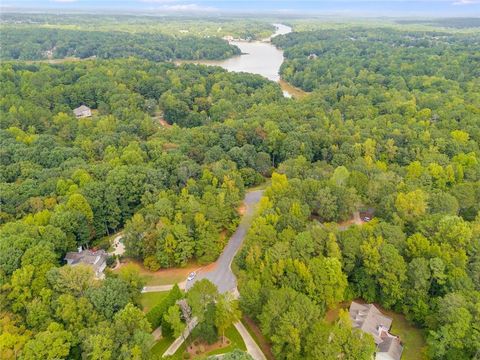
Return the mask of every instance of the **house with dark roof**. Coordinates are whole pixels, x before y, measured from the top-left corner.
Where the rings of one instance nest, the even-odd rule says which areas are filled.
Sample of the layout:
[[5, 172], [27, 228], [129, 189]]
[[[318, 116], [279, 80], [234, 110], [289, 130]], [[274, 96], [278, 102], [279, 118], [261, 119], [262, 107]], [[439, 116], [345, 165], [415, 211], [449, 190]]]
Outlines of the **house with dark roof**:
[[389, 332], [392, 324], [392, 319], [383, 314], [372, 304], [361, 304], [356, 302], [352, 302], [349, 312], [353, 327], [355, 327], [373, 336], [376, 346], [376, 360], [400, 360], [403, 352], [403, 347], [398, 336], [393, 335]]
[[91, 267], [94, 271], [95, 277], [98, 279], [104, 279], [104, 271], [107, 265], [107, 259], [109, 255], [103, 250], [94, 251], [88, 250], [81, 250], [81, 246], [78, 252], [68, 252], [64, 259], [67, 263], [67, 265], [74, 266], [81, 264], [87, 265]]
[[74, 115], [78, 118], [91, 117], [92, 115], [91, 109], [88, 107], [84, 105], [81, 105], [73, 110]]

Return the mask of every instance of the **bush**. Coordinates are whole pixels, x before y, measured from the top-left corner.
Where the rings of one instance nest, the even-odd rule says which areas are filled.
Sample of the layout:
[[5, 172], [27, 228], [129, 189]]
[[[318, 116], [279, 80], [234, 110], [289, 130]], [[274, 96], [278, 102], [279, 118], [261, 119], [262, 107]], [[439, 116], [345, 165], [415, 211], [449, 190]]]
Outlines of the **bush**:
[[108, 256], [106, 262], [107, 266], [109, 267], [113, 267], [113, 266], [116, 262], [116, 256], [114, 255], [112, 256]]
[[264, 179], [261, 174], [260, 174], [253, 169], [251, 168], [242, 168], [241, 170], [240, 168], [240, 173], [246, 187], [248, 187], [258, 185], [264, 182]]
[[176, 283], [175, 285], [164, 300], [154, 307], [147, 313], [146, 317], [152, 326], [153, 330], [162, 325], [162, 333], [166, 336], [170, 335], [171, 331], [172, 331], [167, 323], [163, 321], [163, 317], [171, 306], [175, 304], [177, 300], [181, 299], [183, 296], [183, 294]]
[[160, 265], [157, 260], [154, 256], [149, 256], [145, 258], [143, 263], [146, 268], [151, 271], [156, 271], [160, 269]]

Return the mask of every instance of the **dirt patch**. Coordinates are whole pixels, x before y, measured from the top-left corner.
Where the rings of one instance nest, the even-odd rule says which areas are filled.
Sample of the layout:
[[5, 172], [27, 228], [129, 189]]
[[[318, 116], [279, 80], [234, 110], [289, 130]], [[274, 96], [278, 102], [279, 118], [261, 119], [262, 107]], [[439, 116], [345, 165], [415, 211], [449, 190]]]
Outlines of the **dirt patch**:
[[207, 273], [212, 271], [216, 269], [217, 265], [217, 262], [216, 262], [206, 265], [202, 266], [199, 270], [198, 268], [198, 272]]
[[161, 117], [158, 121], [160, 125], [166, 128], [169, 128], [173, 126], [167, 122], [167, 121], [162, 118]]
[[352, 225], [362, 225], [365, 223], [360, 216], [359, 212], [357, 210], [353, 215], [351, 219], [338, 223], [338, 225], [341, 230], [345, 230]]
[[172, 143], [164, 143], [163, 145], [163, 149], [165, 150], [169, 150], [178, 148], [179, 146], [178, 144]]
[[268, 360], [274, 360], [274, 358], [271, 349], [271, 345], [265, 337], [255, 322], [247, 316], [243, 316], [242, 321], [246, 326], [248, 330], [252, 335], [264, 354]]
[[245, 215], [247, 209], [246, 205], [242, 202], [242, 204], [237, 208], [237, 212], [239, 216], [241, 216]]
[[232, 342], [226, 337], [224, 337], [222, 342], [222, 339], [212, 344], [210, 344], [196, 340], [191, 344], [187, 347], [187, 351], [190, 355], [192, 359], [202, 357], [203, 354], [220, 349], [228, 347]]
[[348, 310], [350, 303], [348, 302], [344, 302], [337, 304], [334, 308], [330, 309], [326, 312], [325, 319], [325, 321], [331, 324], [333, 324], [338, 318], [340, 310]]

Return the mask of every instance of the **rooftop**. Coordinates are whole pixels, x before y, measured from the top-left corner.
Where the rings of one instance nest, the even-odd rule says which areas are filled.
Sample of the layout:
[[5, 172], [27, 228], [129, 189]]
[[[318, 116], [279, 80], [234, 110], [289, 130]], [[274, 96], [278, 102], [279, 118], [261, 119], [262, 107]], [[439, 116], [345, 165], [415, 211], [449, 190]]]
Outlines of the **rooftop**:
[[389, 333], [392, 322], [391, 318], [383, 314], [372, 304], [361, 304], [356, 302], [352, 302], [349, 312], [352, 322], [352, 326], [372, 335], [377, 346], [377, 359], [390, 359], [397, 360], [401, 359], [403, 348], [399, 338]]

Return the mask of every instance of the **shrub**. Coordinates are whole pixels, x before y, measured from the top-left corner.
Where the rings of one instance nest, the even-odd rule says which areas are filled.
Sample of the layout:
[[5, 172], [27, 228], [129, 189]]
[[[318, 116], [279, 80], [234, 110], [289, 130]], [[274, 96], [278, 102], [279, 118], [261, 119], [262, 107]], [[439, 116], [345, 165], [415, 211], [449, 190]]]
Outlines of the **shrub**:
[[157, 305], [152, 308], [146, 315], [147, 319], [151, 323], [153, 330], [162, 325], [162, 332], [165, 336], [169, 336], [171, 334], [171, 330], [167, 323], [163, 321], [163, 317], [171, 306], [175, 304], [177, 300], [182, 299], [183, 295], [177, 284], [176, 284], [169, 293], [167, 297], [161, 302]]

